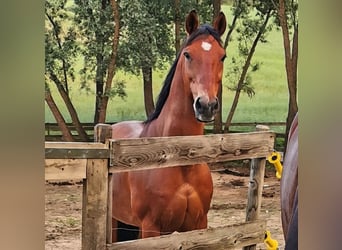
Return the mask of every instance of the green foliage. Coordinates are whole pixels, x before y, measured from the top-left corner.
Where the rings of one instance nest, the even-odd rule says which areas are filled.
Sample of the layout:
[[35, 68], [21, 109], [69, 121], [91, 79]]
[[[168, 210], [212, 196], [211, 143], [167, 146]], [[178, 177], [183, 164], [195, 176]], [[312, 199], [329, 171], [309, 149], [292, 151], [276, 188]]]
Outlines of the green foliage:
[[[234, 16], [238, 17], [238, 21], [235, 29], [236, 33], [235, 38], [237, 41], [238, 55], [231, 57], [231, 67], [226, 71], [226, 75], [230, 83], [227, 87], [229, 90], [236, 91], [238, 87], [238, 83], [242, 72], [242, 69], [250, 52], [253, 42], [264, 22], [265, 16], [269, 11], [273, 9], [273, 5], [268, 1], [253, 1], [253, 2], [246, 0], [234, 0], [231, 10]], [[262, 63], [255, 60], [252, 60], [245, 78], [241, 86], [240, 90], [251, 98], [256, 94], [253, 86], [253, 74], [257, 72], [261, 67]], [[261, 35], [259, 40], [262, 44], [267, 42], [266, 36], [272, 29], [272, 25], [268, 25], [264, 32]], [[234, 40], [234, 35], [232, 35], [231, 40]]]
[[[120, 1], [120, 6], [121, 32], [119, 49], [118, 54], [118, 66], [129, 73], [140, 74], [141, 67], [152, 67], [163, 68], [166, 62], [170, 61], [173, 55], [172, 36], [171, 18], [167, 13], [166, 5], [161, 2], [151, 1], [132, 0], [134, 1]], [[159, 15], [165, 11], [166, 15]]]
[[[262, 16], [266, 15], [269, 11], [270, 9], [273, 10], [275, 9], [275, 4], [274, 6], [275, 1], [273, 0], [255, 0], [254, 2], [253, 0], [253, 5], [257, 11], [256, 15], [261, 16]], [[277, 1], [279, 0], [275, 0]]]
[[[137, 0], [121, 0], [120, 3], [121, 32], [118, 61], [119, 67], [128, 72], [139, 75], [142, 66], [147, 67], [151, 67], [155, 69], [165, 69], [165, 66], [174, 58], [175, 50], [174, 45], [173, 26], [175, 15], [174, 1], [167, 0], [163, 1]], [[201, 16], [200, 17], [202, 22], [210, 22], [212, 11], [210, 7], [211, 0], [201, 1], [193, 1], [180, 1], [180, 16], [178, 17], [183, 23], [186, 15], [191, 9], [196, 9]], [[181, 32], [185, 38], [184, 25], [181, 25]]]
[[[109, 1], [89, 1], [75, 0], [72, 10], [75, 14], [74, 19], [74, 24], [78, 32], [78, 37], [83, 58], [83, 67], [80, 71], [81, 77], [81, 88], [90, 91], [89, 84], [93, 84], [96, 82], [104, 82], [106, 78], [107, 70], [112, 50], [112, 43], [114, 31], [114, 26], [112, 8]], [[113, 96], [115, 96], [115, 91], [113, 90]]]
[[[285, 1], [285, 12], [287, 16], [289, 31], [290, 31], [294, 28], [292, 27], [298, 25], [298, 0], [292, 0], [290, 1]], [[275, 23], [277, 26], [278, 29], [280, 25], [280, 22], [278, 16], [275, 16]], [[276, 8], [277, 7], [279, 6], [279, 0], [277, 0], [273, 2]], [[268, 0], [271, 1], [273, 0]]]
[[[201, 23], [212, 23], [212, 19], [213, 15], [212, 11], [212, 1], [210, 0], [205, 0], [201, 1], [195, 0], [190, 0], [188, 1], [180, 1], [181, 19], [183, 21], [184, 21], [187, 14], [192, 10], [196, 10], [199, 17]], [[184, 28], [184, 25], [182, 25], [182, 28]]]
[[[244, 62], [242, 57], [232, 57], [231, 60], [232, 64], [231, 65], [226, 71], [226, 76], [230, 83], [231, 82], [235, 84], [233, 84], [227, 85], [228, 90], [233, 91], [235, 92], [238, 88], [237, 81], [238, 83], [242, 70], [242, 66]], [[247, 94], [249, 98], [251, 98], [255, 95], [255, 91], [253, 86], [252, 85], [252, 75], [251, 77], [252, 72], [256, 72], [259, 68], [260, 67], [260, 63], [255, 63], [255, 64], [251, 66], [251, 72], [249, 72], [246, 76], [241, 87], [242, 92]]]
[[231, 9], [233, 16], [237, 16], [241, 18], [245, 18], [250, 12], [251, 3], [250, 1], [240, 0], [233, 0], [231, 5]]
[[125, 99], [127, 96], [127, 94], [125, 90], [126, 84], [126, 82], [125, 81], [121, 79], [122, 80], [116, 80], [114, 85], [109, 92], [110, 93], [105, 93], [105, 95], [110, 97], [111, 98], [112, 98], [117, 95], [123, 99]]
[[56, 80], [61, 83], [68, 93], [68, 80], [75, 81], [75, 71], [74, 64], [76, 59], [80, 52], [79, 47], [76, 41], [76, 32], [73, 26], [62, 25], [71, 20], [72, 16], [71, 12], [67, 9], [65, 0], [50, 0], [45, 2], [45, 61], [46, 69], [45, 74], [46, 84], [51, 81], [57, 84]]

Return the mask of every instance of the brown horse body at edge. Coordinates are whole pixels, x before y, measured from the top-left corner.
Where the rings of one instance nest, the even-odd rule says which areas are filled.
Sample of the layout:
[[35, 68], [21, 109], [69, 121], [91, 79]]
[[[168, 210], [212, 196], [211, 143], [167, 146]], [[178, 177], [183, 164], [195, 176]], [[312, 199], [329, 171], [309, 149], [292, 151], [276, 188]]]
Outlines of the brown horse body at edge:
[[[133, 121], [121, 122], [112, 126], [113, 139], [128, 138], [172, 136], [202, 135], [205, 122], [212, 121], [219, 107], [217, 96], [218, 90], [221, 84], [225, 54], [220, 38], [226, 27], [226, 19], [222, 11], [214, 22], [213, 27], [206, 25], [199, 26], [198, 18], [195, 11], [191, 11], [186, 18], [186, 29], [188, 36], [167, 77], [157, 103], [155, 112], [146, 122]], [[177, 231], [179, 232], [207, 228], [207, 214], [209, 209], [213, 191], [213, 185], [211, 175], [207, 164], [198, 165], [118, 173], [113, 175], [113, 219], [139, 227], [142, 238], [162, 235]], [[117, 238], [113, 232], [113, 242]]]
[[288, 140], [285, 158], [284, 160], [282, 176], [280, 186], [281, 208], [281, 215], [284, 237], [286, 245], [285, 246], [285, 250], [298, 249], [298, 185], [298, 135], [299, 131], [298, 126], [298, 111], [292, 122], [289, 132]]

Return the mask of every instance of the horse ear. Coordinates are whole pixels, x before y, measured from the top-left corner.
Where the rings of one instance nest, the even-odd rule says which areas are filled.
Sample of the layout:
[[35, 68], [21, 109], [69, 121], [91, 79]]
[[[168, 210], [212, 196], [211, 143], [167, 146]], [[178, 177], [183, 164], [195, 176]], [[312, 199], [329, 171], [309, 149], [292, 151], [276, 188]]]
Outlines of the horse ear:
[[186, 18], [186, 24], [185, 26], [187, 34], [190, 35], [197, 29], [199, 25], [199, 21], [197, 13], [195, 10], [191, 10], [193, 11], [190, 11]]
[[218, 31], [221, 37], [223, 35], [226, 29], [226, 18], [223, 12], [220, 12], [218, 16], [216, 18], [213, 23], [213, 28]]

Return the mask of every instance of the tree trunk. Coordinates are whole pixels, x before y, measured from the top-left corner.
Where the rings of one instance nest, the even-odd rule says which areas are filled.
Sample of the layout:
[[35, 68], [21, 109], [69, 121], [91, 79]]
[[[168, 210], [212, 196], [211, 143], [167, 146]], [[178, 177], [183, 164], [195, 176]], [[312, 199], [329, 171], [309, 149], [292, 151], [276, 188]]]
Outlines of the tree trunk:
[[229, 132], [229, 128], [231, 124], [233, 116], [235, 112], [238, 102], [239, 98], [247, 73], [250, 63], [255, 51], [255, 49], [258, 43], [260, 38], [264, 31], [268, 22], [271, 13], [271, 9], [270, 9], [267, 14], [265, 19], [264, 22], [260, 28], [256, 37], [254, 40], [246, 60], [241, 73], [238, 83], [237, 88], [232, 105], [227, 118], [224, 129], [224, 132], [227, 133]]
[[119, 12], [118, 2], [116, 0], [112, 0], [110, 1], [113, 11], [114, 21], [115, 25], [114, 30], [112, 46], [112, 51], [110, 61], [108, 66], [107, 75], [104, 94], [102, 97], [100, 108], [99, 118], [98, 122], [101, 123], [105, 123], [106, 118], [106, 114], [109, 97], [109, 94], [112, 86], [112, 82], [115, 74], [116, 66], [116, 58], [117, 58], [120, 30], [120, 24], [119, 26], [120, 21]]
[[[96, 91], [95, 111], [94, 120], [94, 124], [101, 123], [100, 119], [101, 113], [101, 108], [103, 104], [104, 98], [106, 94], [104, 87], [105, 86], [104, 81], [106, 70], [104, 67], [104, 43], [105, 43], [103, 35], [101, 31], [94, 32], [96, 37], [96, 41], [100, 46], [101, 44], [101, 50], [97, 52], [96, 59], [96, 77], [95, 75]], [[101, 8], [104, 12], [108, 5], [108, 4], [106, 0], [102, 0], [101, 3]], [[99, 22], [103, 25], [105, 25], [106, 21], [104, 16], [102, 15], [100, 16], [100, 20]]]
[[53, 72], [49, 72], [50, 77], [53, 82], [55, 83], [58, 90], [68, 110], [73, 123], [82, 141], [88, 141], [88, 137], [84, 129], [81, 124], [76, 111], [71, 101], [69, 96], [66, 92], [62, 84], [58, 78]]
[[[218, 94], [217, 97], [220, 104], [218, 112], [215, 117], [213, 127], [213, 133], [222, 133], [222, 93], [222, 84], [218, 90]], [[213, 0], [213, 21], [218, 16], [221, 10], [221, 0]]]
[[65, 121], [54, 100], [49, 90], [45, 90], [45, 100], [49, 107], [51, 111], [54, 116], [57, 123], [62, 133], [62, 139], [65, 141], [72, 142], [75, 140], [74, 139], [68, 127], [67, 126]]
[[175, 4], [174, 8], [175, 12], [174, 20], [175, 26], [175, 45], [176, 55], [178, 55], [180, 48], [180, 43], [181, 39], [180, 34], [181, 21], [180, 4], [180, 0], [175, 0]]
[[292, 122], [298, 110], [297, 99], [297, 71], [298, 49], [298, 24], [294, 25], [293, 41], [292, 48], [292, 54], [291, 51], [291, 44], [289, 36], [289, 32], [287, 23], [288, 23], [285, 6], [285, 0], [280, 0], [279, 2], [278, 15], [283, 36], [283, 40], [285, 56], [285, 64], [287, 79], [289, 95], [289, 99], [288, 112], [286, 123], [285, 141], [284, 154], [286, 154], [286, 149], [288, 137], [289, 130]]
[[[55, 22], [54, 22], [52, 17], [47, 13], [45, 13], [53, 27], [54, 34], [57, 42], [57, 44], [60, 50], [64, 49], [62, 47], [61, 39], [59, 37], [59, 28]], [[65, 89], [66, 92], [69, 96], [68, 81], [67, 74], [66, 63], [64, 59], [65, 58], [61, 58], [62, 64], [63, 73]]]
[[[96, 124], [99, 122], [100, 112], [100, 108], [102, 100], [104, 85], [104, 70], [102, 66], [103, 64], [103, 55], [100, 53], [98, 53], [96, 57], [96, 69], [95, 82], [96, 86], [95, 101], [95, 109], [94, 120], [94, 124]], [[97, 39], [97, 41], [102, 42]]]
[[227, 35], [225, 39], [224, 45], [224, 49], [227, 49], [229, 43], [229, 39], [230, 39], [232, 33], [236, 26], [236, 23], [239, 17], [239, 15], [235, 15], [233, 18], [232, 24], [231, 24], [229, 29], [227, 33]]
[[[80, 137], [83, 141], [87, 141], [88, 137], [79, 120], [75, 109], [73, 106], [69, 96], [68, 87], [68, 83], [66, 63], [64, 59], [61, 59], [63, 72], [64, 86], [63, 85], [63, 84], [53, 72], [49, 72], [51, 80], [55, 83], [60, 94], [70, 114], [73, 123]], [[52, 25], [54, 30], [54, 34], [59, 48], [61, 50], [63, 49], [61, 41], [59, 37], [59, 33], [58, 31], [59, 29], [57, 25], [53, 20], [51, 16], [49, 16], [46, 12], [46, 14]], [[54, 102], [51, 95], [50, 91], [49, 91], [47, 96], [48, 100], [53, 101], [49, 103], [56, 106], [54, 109], [59, 120], [61, 119], [58, 115], [62, 116]], [[65, 124], [64, 118], [62, 117], [64, 123]], [[65, 137], [69, 139], [71, 138], [67, 137]], [[60, 129], [64, 130], [64, 128]], [[57, 120], [56, 116], [55, 117]]]
[[147, 117], [154, 111], [155, 107], [154, 107], [152, 81], [152, 68], [150, 67], [142, 67], [143, 78], [144, 92], [144, 96], [145, 110]]
[[[220, 106], [218, 113], [215, 118], [213, 126], [213, 133], [221, 133], [223, 132], [222, 125], [223, 124], [222, 119], [222, 106], [223, 108], [222, 101], [222, 95], [223, 87], [222, 84], [218, 91], [218, 98], [221, 105]], [[225, 50], [227, 49], [230, 37], [232, 33], [235, 28], [237, 19], [239, 18], [239, 15], [235, 15], [229, 29], [225, 39], [224, 45], [223, 46]], [[221, 9], [221, 6], [220, 1], [215, 0], [213, 1], [214, 11], [214, 18], [217, 16]]]
[[221, 133], [223, 132], [222, 125], [222, 105], [223, 107], [222, 100], [222, 91], [223, 87], [222, 86], [222, 81], [221, 84], [218, 90], [218, 94], [217, 96], [220, 106], [219, 104], [219, 108], [218, 112], [215, 117], [213, 127], [213, 133], [216, 134]]
[[219, 14], [221, 10], [221, 0], [213, 0], [213, 20], [215, 20], [215, 19]]

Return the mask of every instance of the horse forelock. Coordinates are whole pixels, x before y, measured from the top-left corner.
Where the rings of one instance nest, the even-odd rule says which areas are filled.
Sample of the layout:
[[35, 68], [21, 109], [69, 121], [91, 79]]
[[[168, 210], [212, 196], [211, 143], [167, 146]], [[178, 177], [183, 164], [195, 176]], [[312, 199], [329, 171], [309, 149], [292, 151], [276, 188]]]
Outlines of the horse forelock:
[[222, 42], [221, 38], [219, 34], [211, 25], [207, 24], [203, 24], [187, 38], [181, 47], [178, 54], [169, 71], [164, 81], [164, 83], [158, 97], [154, 112], [148, 117], [146, 121], [144, 121], [145, 124], [149, 123], [157, 118], [161, 112], [164, 105], [165, 104], [170, 92], [171, 85], [181, 53], [184, 47], [188, 46], [199, 37], [202, 36], [207, 35], [211, 35], [222, 47]]
[[219, 34], [211, 25], [207, 24], [203, 24], [195, 31], [191, 34], [185, 42], [184, 46], [188, 46], [189, 45], [200, 36], [203, 35], [211, 35], [222, 47], [222, 42], [221, 38]]

